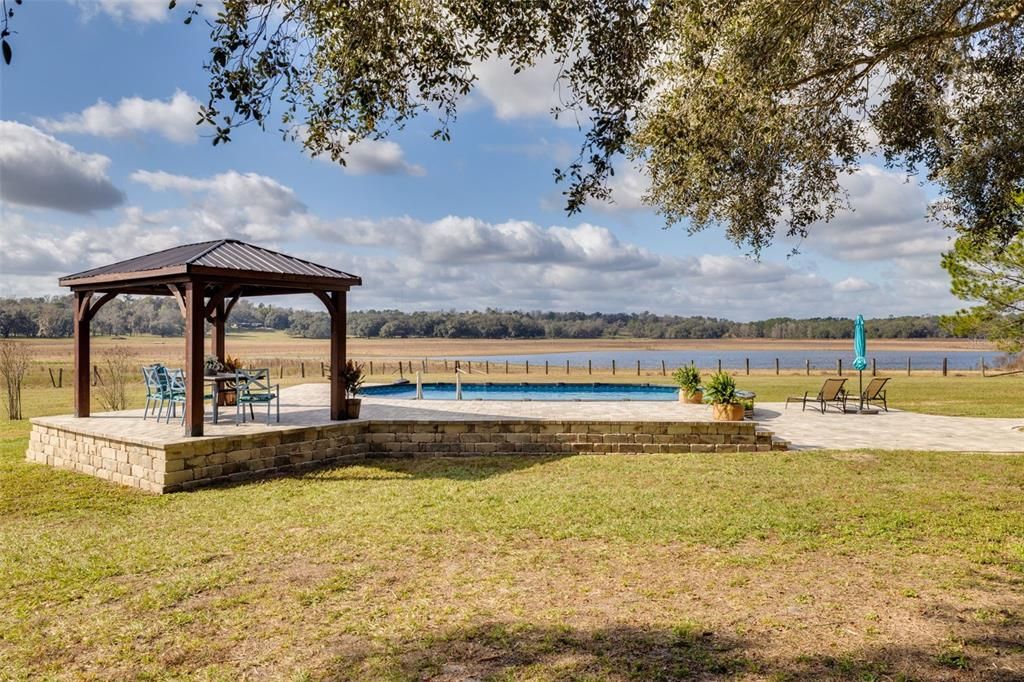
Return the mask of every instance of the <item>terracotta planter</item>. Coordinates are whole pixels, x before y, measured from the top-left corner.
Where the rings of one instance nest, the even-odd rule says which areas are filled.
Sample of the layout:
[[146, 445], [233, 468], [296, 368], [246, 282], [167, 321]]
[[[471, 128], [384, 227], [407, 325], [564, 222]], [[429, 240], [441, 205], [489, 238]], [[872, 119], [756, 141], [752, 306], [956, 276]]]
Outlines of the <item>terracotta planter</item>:
[[679, 389], [679, 401], [688, 404], [701, 404], [703, 401], [703, 394], [700, 390], [692, 393], [687, 393], [684, 389]]
[[713, 404], [712, 409], [713, 419], [717, 421], [739, 421], [743, 420], [744, 414], [744, 409], [742, 404], [737, 403], [733, 404]]
[[346, 417], [350, 419], [356, 419], [359, 417], [361, 406], [361, 399], [357, 398], [349, 398], [345, 400], [346, 412]]

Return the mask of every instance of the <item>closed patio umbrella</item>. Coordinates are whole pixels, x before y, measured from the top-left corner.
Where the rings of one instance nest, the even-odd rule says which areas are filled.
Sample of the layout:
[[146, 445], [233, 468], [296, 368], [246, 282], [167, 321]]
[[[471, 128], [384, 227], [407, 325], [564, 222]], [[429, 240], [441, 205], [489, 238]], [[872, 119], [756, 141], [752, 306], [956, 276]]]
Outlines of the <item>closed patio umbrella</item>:
[[862, 378], [863, 370], [867, 367], [866, 350], [866, 335], [863, 316], [859, 314], [855, 320], [854, 329], [854, 346], [855, 358], [852, 364], [854, 368], [858, 370], [859, 376], [858, 380], [859, 392], [859, 413], [864, 413], [863, 396], [863, 383]]

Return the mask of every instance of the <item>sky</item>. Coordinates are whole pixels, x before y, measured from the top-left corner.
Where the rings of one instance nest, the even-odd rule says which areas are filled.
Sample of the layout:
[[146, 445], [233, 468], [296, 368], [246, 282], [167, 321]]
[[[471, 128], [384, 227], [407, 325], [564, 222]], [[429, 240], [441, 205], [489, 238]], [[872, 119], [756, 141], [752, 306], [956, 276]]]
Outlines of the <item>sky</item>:
[[[642, 200], [645, 176], [623, 160], [613, 183], [613, 202], [592, 205], [569, 217], [551, 172], [572, 159], [582, 135], [574, 120], [554, 120], [549, 112], [556, 99], [554, 70], [549, 63], [516, 75], [501, 62], [477, 64], [478, 86], [462, 104], [450, 143], [430, 139], [436, 122], [426, 115], [385, 140], [363, 143], [352, 150], [347, 168], [309, 155], [297, 143], [281, 139], [276, 127], [239, 129], [229, 144], [212, 147], [210, 130], [194, 125], [208, 85], [202, 65], [209, 49], [208, 30], [200, 20], [183, 26], [183, 8], [168, 12], [166, 0], [30, 0], [16, 9], [13, 65], [0, 68], [0, 296], [60, 295], [57, 277], [171, 246], [221, 238], [236, 238], [357, 274], [365, 284], [348, 295], [352, 309], [467, 310], [483, 308], [707, 315], [745, 321], [775, 317], [935, 314], [958, 308], [938, 259], [951, 246], [948, 234], [924, 217], [935, 191], [867, 159], [858, 174], [842, 179], [854, 207], [797, 244], [781, 239], [756, 261], [714, 229], [690, 236], [684, 225], [670, 228]], [[314, 309], [320, 304], [310, 296], [274, 302]]]

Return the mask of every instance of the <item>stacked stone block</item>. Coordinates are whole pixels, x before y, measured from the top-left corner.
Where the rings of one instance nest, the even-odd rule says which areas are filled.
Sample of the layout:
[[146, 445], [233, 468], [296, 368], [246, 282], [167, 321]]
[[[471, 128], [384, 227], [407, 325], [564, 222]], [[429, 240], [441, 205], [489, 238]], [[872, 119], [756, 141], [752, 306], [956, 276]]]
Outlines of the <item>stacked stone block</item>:
[[372, 456], [481, 456], [497, 454], [621, 454], [715, 452], [761, 452], [786, 449], [789, 445], [751, 422], [648, 422], [492, 420], [435, 422], [395, 420], [355, 421], [308, 427], [284, 428], [237, 436], [196, 438], [167, 443], [127, 440], [76, 431], [71, 426], [48, 424], [46, 418], [34, 419], [27, 456], [28, 460], [72, 470], [155, 493], [175, 492], [223, 482], [232, 482]]

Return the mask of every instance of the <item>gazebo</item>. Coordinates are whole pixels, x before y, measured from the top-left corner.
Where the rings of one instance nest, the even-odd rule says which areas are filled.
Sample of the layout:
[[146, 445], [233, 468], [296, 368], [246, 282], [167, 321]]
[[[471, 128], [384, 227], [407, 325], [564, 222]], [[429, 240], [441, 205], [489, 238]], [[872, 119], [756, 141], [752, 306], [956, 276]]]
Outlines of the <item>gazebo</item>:
[[102, 306], [119, 294], [175, 296], [185, 321], [185, 369], [187, 380], [184, 423], [186, 436], [202, 436], [204, 421], [203, 394], [205, 323], [212, 323], [211, 354], [224, 361], [226, 322], [233, 306], [242, 297], [313, 293], [324, 304], [331, 318], [330, 367], [330, 419], [344, 419], [345, 390], [341, 373], [346, 361], [346, 295], [350, 287], [362, 285], [361, 277], [233, 239], [224, 239], [178, 246], [60, 278], [59, 284], [71, 288], [74, 295], [74, 378], [75, 416], [90, 416], [90, 321]]

